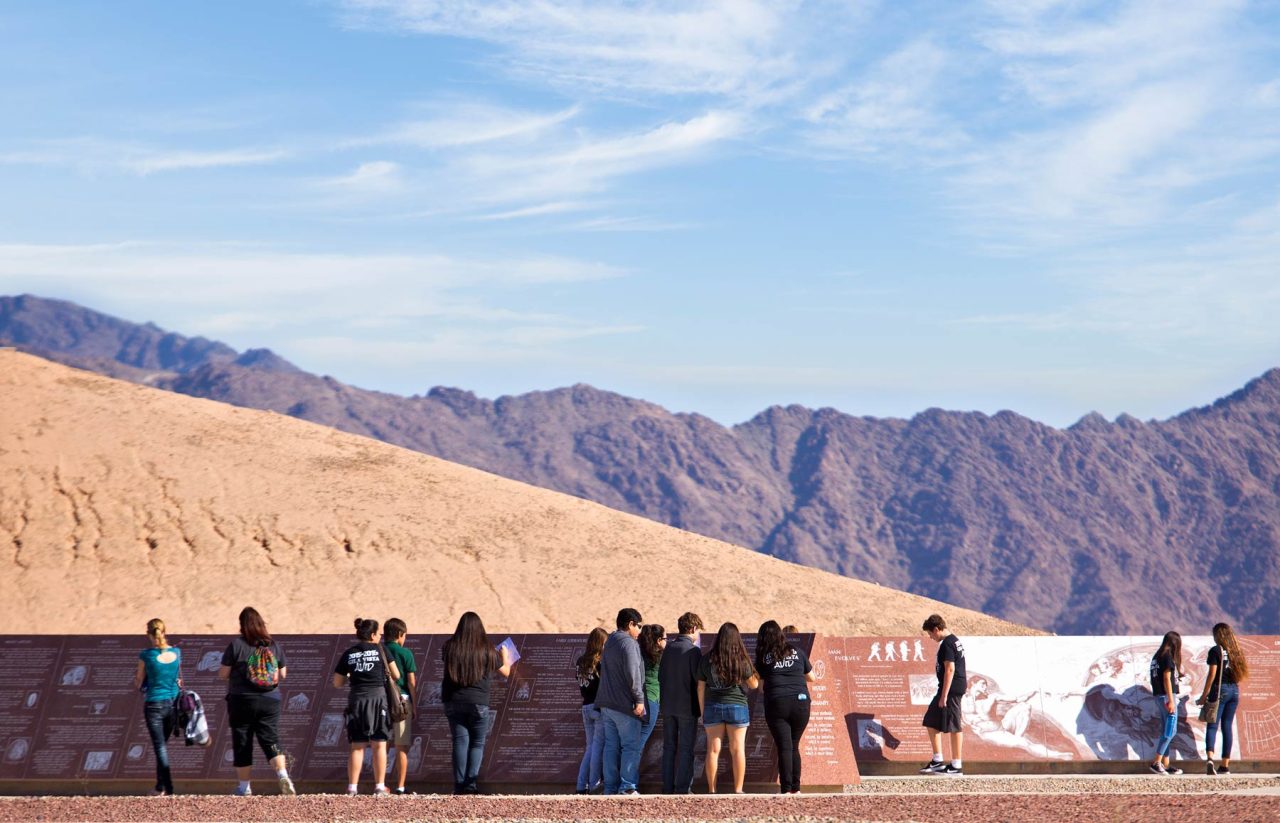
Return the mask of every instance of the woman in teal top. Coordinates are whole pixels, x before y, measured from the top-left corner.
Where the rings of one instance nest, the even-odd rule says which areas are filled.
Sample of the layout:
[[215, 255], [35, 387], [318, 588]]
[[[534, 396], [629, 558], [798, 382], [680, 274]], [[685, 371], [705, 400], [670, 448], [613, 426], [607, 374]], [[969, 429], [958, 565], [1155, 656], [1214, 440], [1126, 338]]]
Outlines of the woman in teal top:
[[645, 669], [644, 684], [646, 703], [646, 714], [643, 720], [640, 743], [641, 753], [653, 731], [659, 715], [659, 700], [660, 692], [658, 674], [659, 663], [667, 642], [666, 632], [663, 626], [656, 624], [646, 624], [642, 628], [638, 641]]
[[157, 778], [155, 788], [150, 792], [154, 796], [170, 795], [174, 793], [167, 751], [166, 741], [173, 733], [176, 721], [174, 702], [181, 687], [180, 668], [181, 656], [180, 649], [167, 645], [164, 622], [156, 617], [147, 623], [147, 635], [152, 645], [140, 653], [135, 678], [135, 688], [143, 689], [145, 696], [144, 715], [155, 753]]

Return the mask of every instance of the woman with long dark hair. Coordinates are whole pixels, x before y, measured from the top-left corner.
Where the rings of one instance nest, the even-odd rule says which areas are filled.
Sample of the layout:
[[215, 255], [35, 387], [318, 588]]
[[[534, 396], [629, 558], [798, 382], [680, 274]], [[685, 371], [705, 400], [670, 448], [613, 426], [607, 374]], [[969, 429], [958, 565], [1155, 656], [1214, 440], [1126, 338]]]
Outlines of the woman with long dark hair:
[[151, 739], [156, 760], [156, 784], [150, 794], [154, 796], [166, 796], [174, 793], [166, 742], [173, 733], [176, 725], [176, 714], [174, 703], [181, 687], [180, 669], [181, 651], [167, 643], [165, 624], [160, 618], [154, 618], [147, 623], [146, 634], [150, 642], [150, 647], [139, 653], [134, 686], [145, 691], [144, 718]]
[[766, 723], [774, 740], [778, 761], [780, 793], [794, 794], [800, 791], [801, 766], [800, 741], [810, 719], [810, 701], [807, 684], [815, 679], [810, 662], [804, 651], [789, 642], [785, 632], [775, 620], [768, 620], [758, 628], [756, 650], [756, 669], [764, 685], [764, 702]]
[[723, 623], [718, 632], [715, 643], [702, 659], [697, 672], [699, 701], [707, 738], [705, 770], [709, 793], [715, 793], [718, 761], [724, 735], [728, 736], [735, 793], [742, 793], [745, 776], [745, 743], [746, 731], [750, 721], [746, 688], [757, 688], [759, 681], [737, 627], [732, 623]]
[[[1239, 685], [1248, 677], [1249, 669], [1247, 660], [1230, 625], [1226, 623], [1218, 623], [1213, 628], [1212, 633], [1215, 644], [1207, 656], [1208, 678], [1201, 696], [1197, 701], [1198, 705], [1216, 701], [1218, 705], [1217, 711], [1207, 724], [1206, 733], [1206, 770], [1209, 775], [1230, 774], [1230, 760], [1234, 742], [1233, 735], [1234, 718], [1239, 705]], [[1214, 755], [1219, 727], [1222, 732], [1222, 750], [1221, 767], [1214, 764]]]
[[453, 739], [452, 759], [454, 774], [455, 794], [480, 794], [477, 782], [486, 737], [492, 724], [492, 713], [489, 706], [491, 679], [494, 671], [508, 677], [512, 667], [505, 647], [500, 653], [489, 640], [480, 616], [469, 611], [462, 615], [451, 638], [446, 641], [442, 649], [443, 666], [442, 699]]
[[1182, 774], [1182, 770], [1171, 765], [1168, 751], [1177, 730], [1177, 706], [1178, 682], [1182, 672], [1181, 638], [1179, 633], [1171, 631], [1164, 635], [1161, 643], [1150, 664], [1150, 677], [1153, 694], [1161, 706], [1162, 726], [1154, 760], [1149, 766], [1153, 773], [1174, 775]]
[[362, 769], [366, 747], [372, 747], [372, 763], [375, 795], [389, 795], [385, 781], [387, 754], [387, 742], [391, 732], [391, 723], [388, 711], [385, 683], [389, 673], [392, 680], [399, 680], [400, 673], [395, 662], [384, 658], [378, 620], [357, 618], [353, 620], [358, 642], [341, 653], [335, 667], [332, 681], [335, 689], [350, 684], [345, 720], [350, 748], [348, 763], [348, 795], [357, 795], [359, 775]]
[[642, 628], [638, 641], [644, 665], [644, 689], [646, 701], [646, 714], [643, 721], [639, 746], [641, 753], [652, 734], [659, 715], [660, 703], [659, 665], [667, 643], [667, 635], [664, 627], [658, 624], [646, 624]]
[[577, 794], [587, 794], [601, 784], [602, 777], [603, 727], [600, 721], [600, 711], [595, 704], [600, 682], [600, 658], [609, 633], [603, 627], [598, 627], [589, 632], [585, 652], [576, 660], [575, 671], [582, 699], [582, 716], [586, 741], [585, 749], [577, 777], [576, 790]]
[[234, 794], [241, 796], [251, 795], [250, 777], [254, 738], [276, 772], [281, 794], [297, 794], [288, 774], [285, 756], [279, 745], [278, 729], [281, 701], [279, 685], [287, 676], [287, 660], [283, 649], [273, 640], [261, 615], [252, 607], [245, 607], [239, 614], [239, 636], [234, 638], [223, 653], [218, 677], [228, 682], [227, 704], [229, 725], [232, 733], [233, 762], [239, 782]]

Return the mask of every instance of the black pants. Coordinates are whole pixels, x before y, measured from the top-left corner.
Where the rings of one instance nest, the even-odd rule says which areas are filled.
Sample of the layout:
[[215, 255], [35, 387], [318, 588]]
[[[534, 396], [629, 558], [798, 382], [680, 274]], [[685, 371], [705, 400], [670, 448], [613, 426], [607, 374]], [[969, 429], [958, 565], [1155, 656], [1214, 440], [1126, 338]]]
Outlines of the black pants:
[[268, 761], [282, 754], [278, 739], [278, 726], [281, 700], [277, 697], [254, 694], [233, 694], [227, 696], [228, 719], [232, 735], [233, 765], [238, 768], [251, 766], [253, 758], [253, 742], [255, 737]]
[[667, 794], [690, 794], [693, 778], [694, 751], [698, 732], [697, 718], [693, 716], [684, 716], [662, 715], [664, 731], [662, 765], [662, 793]]
[[778, 758], [780, 792], [798, 791], [800, 787], [801, 770], [800, 741], [810, 718], [810, 701], [807, 695], [803, 701], [795, 696], [765, 700], [765, 719], [774, 741]]
[[167, 750], [167, 740], [172, 735], [176, 725], [176, 714], [172, 700], [146, 701], [144, 708], [144, 718], [152, 742], [156, 760], [156, 780], [155, 789], [170, 794], [174, 793]]

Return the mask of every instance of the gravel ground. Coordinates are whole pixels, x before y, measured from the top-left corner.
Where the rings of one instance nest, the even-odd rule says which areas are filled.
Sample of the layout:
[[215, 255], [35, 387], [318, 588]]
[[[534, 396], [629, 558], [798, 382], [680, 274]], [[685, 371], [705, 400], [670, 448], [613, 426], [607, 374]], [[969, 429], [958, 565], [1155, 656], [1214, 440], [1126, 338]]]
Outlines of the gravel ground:
[[1033, 820], [1039, 823], [1100, 823], [1104, 821], [1240, 821], [1246, 823], [1280, 820], [1280, 780], [1269, 776], [1231, 779], [1111, 777], [1011, 777], [944, 779], [870, 778], [848, 794], [783, 797], [765, 795], [614, 798], [516, 795], [459, 798], [433, 795], [388, 798], [305, 795], [294, 798], [191, 795], [168, 798], [126, 797], [0, 797], [0, 821], [161, 821], [179, 823], [190, 821], [405, 821], [608, 820], [653, 821], [690, 820], [725, 821], [916, 821], [975, 822]]

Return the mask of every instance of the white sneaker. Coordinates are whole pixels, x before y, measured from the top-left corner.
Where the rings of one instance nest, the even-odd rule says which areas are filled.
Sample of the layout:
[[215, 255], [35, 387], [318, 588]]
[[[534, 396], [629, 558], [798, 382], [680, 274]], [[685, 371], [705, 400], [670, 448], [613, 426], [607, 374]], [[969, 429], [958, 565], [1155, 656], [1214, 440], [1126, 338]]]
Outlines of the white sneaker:
[[286, 775], [278, 779], [280, 791], [281, 795], [288, 796], [294, 796], [297, 794], [296, 789], [290, 777]]
[[252, 796], [252, 791], [251, 787], [244, 787], [243, 789], [238, 785], [233, 791], [233, 796]]

